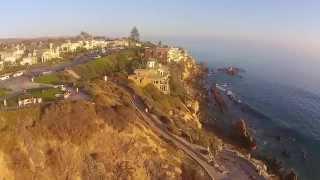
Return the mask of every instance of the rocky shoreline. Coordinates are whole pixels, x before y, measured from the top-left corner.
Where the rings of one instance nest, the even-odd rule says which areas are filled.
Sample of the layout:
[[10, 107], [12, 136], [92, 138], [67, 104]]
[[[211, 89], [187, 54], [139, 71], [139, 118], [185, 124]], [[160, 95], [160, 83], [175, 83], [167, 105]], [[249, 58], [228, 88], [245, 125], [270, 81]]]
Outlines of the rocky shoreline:
[[[211, 88], [206, 88], [206, 79], [209, 72], [206, 66], [203, 65], [198, 67], [200, 72], [197, 77], [193, 77], [192, 88], [198, 98], [197, 100], [200, 102], [200, 106], [205, 108], [200, 108], [200, 119], [202, 122], [204, 131], [208, 131], [213, 132], [216, 137], [222, 142], [222, 146], [220, 150], [220, 155], [216, 157], [223, 156], [217, 163], [226, 164], [224, 159], [227, 158], [239, 159], [238, 161], [242, 160], [246, 161], [253, 166], [256, 171], [259, 175], [265, 179], [279, 179], [277, 175], [272, 174], [268, 172], [268, 168], [266, 164], [262, 161], [251, 157], [250, 150], [256, 149], [256, 145], [255, 141], [248, 131], [248, 128], [244, 120], [239, 121], [239, 123], [234, 125], [235, 132], [234, 136], [239, 140], [240, 144], [236, 143], [234, 139], [232, 140], [221, 133], [219, 133], [217, 129], [212, 127], [211, 121], [217, 118], [210, 116], [209, 109], [210, 103], [214, 102], [217, 106], [220, 113], [224, 113], [228, 111], [227, 106], [224, 101], [222, 95], [217, 88]], [[257, 177], [248, 176], [252, 179], [256, 179]]]
[[[225, 147], [235, 152], [239, 156], [251, 163], [255, 166], [257, 171], [262, 174], [265, 179], [276, 179], [293, 180], [297, 180], [298, 178], [297, 174], [291, 169], [286, 169], [281, 166], [281, 162], [274, 158], [264, 157], [260, 155], [256, 155], [255, 151], [257, 148], [256, 140], [254, 138], [250, 133], [250, 128], [244, 119], [240, 119], [231, 125], [232, 134], [226, 135], [221, 128], [217, 128], [212, 123], [208, 123], [205, 125], [214, 132], [226, 143]], [[217, 108], [218, 112], [222, 113], [222, 114], [227, 112], [228, 108], [224, 100], [223, 96], [220, 92], [216, 87], [209, 88], [209, 92], [210, 93], [204, 91], [201, 93], [207, 93], [212, 95], [207, 101], [207, 107], [212, 102]], [[230, 67], [228, 68], [219, 68], [218, 72], [226, 73], [227, 75], [234, 76], [240, 76], [240, 69], [235, 67]], [[207, 71], [203, 71], [204, 73], [209, 72], [215, 72], [212, 70]], [[207, 76], [204, 76], [202, 78], [206, 80]], [[216, 118], [212, 117], [214, 119]]]

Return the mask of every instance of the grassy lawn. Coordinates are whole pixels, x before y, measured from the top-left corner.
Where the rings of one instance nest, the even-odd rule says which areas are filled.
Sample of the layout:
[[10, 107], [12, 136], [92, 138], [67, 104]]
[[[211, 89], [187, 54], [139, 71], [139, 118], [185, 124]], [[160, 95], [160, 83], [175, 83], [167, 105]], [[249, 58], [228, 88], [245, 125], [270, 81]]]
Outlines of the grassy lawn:
[[125, 73], [127, 74], [132, 72], [139, 63], [141, 61], [139, 56], [137, 50], [131, 49], [129, 50], [128, 50], [113, 54], [99, 59], [93, 60], [85, 64], [79, 65], [73, 68], [73, 70], [83, 78], [83, 80], [91, 80], [102, 76], [106, 74], [109, 75], [115, 73]]
[[40, 97], [44, 100], [42, 101], [53, 101], [57, 99], [58, 98], [54, 96], [57, 94], [62, 94], [63, 92], [59, 89], [54, 88], [50, 88], [48, 89], [32, 89], [27, 91], [31, 96], [36, 97]]
[[37, 83], [50, 84], [58, 84], [62, 81], [61, 80], [58, 74], [47, 74], [49, 75], [45, 75], [37, 77], [36, 77], [34, 81]]

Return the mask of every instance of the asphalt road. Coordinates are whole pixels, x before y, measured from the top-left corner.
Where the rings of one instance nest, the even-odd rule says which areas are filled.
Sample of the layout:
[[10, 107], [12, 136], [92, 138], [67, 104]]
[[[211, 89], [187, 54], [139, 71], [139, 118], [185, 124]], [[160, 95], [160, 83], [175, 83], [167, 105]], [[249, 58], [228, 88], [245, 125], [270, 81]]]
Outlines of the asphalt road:
[[93, 56], [98, 54], [92, 53], [75, 57], [72, 61], [65, 63], [55, 65], [51, 66], [44, 66], [36, 67], [26, 71], [22, 76], [18, 77], [12, 77], [9, 79], [0, 81], [0, 88], [4, 88], [12, 90], [11, 91], [9, 97], [20, 93], [27, 89], [40, 88], [52, 87], [51, 85], [41, 84], [32, 82], [31, 79], [33, 77], [40, 76], [44, 72], [53, 72], [51, 73], [64, 71], [66, 69], [80, 64], [84, 64], [94, 59]]

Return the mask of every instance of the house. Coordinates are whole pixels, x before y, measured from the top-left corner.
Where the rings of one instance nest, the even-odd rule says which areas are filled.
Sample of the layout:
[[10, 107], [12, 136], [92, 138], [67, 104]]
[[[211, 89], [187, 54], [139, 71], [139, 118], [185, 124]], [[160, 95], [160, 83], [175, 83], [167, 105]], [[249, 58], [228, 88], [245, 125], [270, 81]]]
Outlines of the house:
[[17, 47], [16, 45], [16, 50], [9, 50], [0, 52], [1, 61], [2, 59], [4, 62], [8, 62], [14, 64], [18, 59], [22, 58], [25, 52], [25, 48], [23, 48], [21, 49], [19, 45]]
[[14, 56], [12, 52], [5, 51], [7, 52], [0, 52], [0, 58], [3, 62], [7, 62], [12, 64], [16, 63], [17, 57]]
[[93, 41], [86, 41], [85, 40], [84, 45], [83, 47], [87, 50], [95, 49], [94, 48], [94, 46]]
[[35, 50], [34, 49], [33, 53], [29, 53], [27, 57], [22, 58], [22, 61], [19, 63], [22, 65], [32, 65], [37, 63], [38, 59], [37, 55], [37, 51]]
[[142, 44], [140, 43], [135, 43], [135, 46], [138, 47], [142, 47]]
[[123, 38], [121, 39], [117, 39], [112, 41], [113, 48], [114, 47], [123, 47], [124, 48], [129, 47], [130, 44], [128, 39]]
[[165, 66], [161, 66], [161, 67], [153, 69], [152, 68], [142, 69], [136, 69], [134, 72], [134, 74], [129, 76], [128, 78], [133, 81], [139, 86], [144, 87], [149, 84], [152, 84], [164, 94], [170, 94], [170, 90], [169, 79], [170, 74], [168, 70]]
[[84, 43], [83, 41], [80, 41], [72, 43], [69, 39], [67, 43], [63, 43], [60, 47], [60, 50], [63, 52], [76, 52], [76, 50], [82, 47]]
[[55, 49], [54, 50], [53, 45], [54, 44], [50, 43], [50, 49], [46, 50], [42, 53], [41, 60], [41, 62], [46, 62], [53, 59], [61, 58], [60, 55], [60, 47], [58, 47]]
[[150, 48], [145, 48], [144, 53], [144, 59], [148, 60], [149, 59], [156, 59], [162, 63], [166, 63], [167, 61], [168, 54], [169, 48], [159, 47], [154, 47], [152, 48], [148, 47]]
[[109, 44], [109, 42], [104, 40], [92, 40], [93, 47], [98, 48], [106, 48]]

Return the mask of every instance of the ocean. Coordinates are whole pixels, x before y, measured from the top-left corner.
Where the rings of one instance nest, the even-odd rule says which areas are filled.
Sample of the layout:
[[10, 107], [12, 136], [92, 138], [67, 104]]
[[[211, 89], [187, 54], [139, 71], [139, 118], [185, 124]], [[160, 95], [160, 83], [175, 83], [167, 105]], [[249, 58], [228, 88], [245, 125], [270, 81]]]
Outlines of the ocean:
[[193, 56], [199, 61], [205, 63], [211, 68], [215, 69], [221, 67], [234, 66], [244, 70], [240, 77], [231, 77], [226, 75], [220, 74], [209, 78], [209, 83], [226, 83], [230, 84], [229, 88], [242, 100], [243, 104], [234, 106], [230, 112], [237, 117], [246, 119], [258, 143], [258, 151], [264, 155], [275, 157], [283, 162], [283, 166], [293, 168], [302, 180], [316, 180], [320, 179], [320, 73], [319, 69], [320, 65], [320, 58], [318, 59], [304, 55], [297, 50], [293, 50], [245, 41], [239, 41], [220, 39], [208, 40], [172, 39], [165, 41], [171, 44], [187, 48]]

